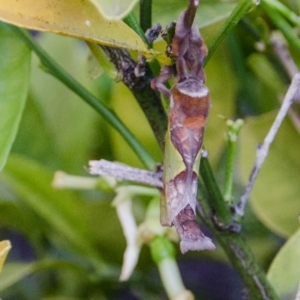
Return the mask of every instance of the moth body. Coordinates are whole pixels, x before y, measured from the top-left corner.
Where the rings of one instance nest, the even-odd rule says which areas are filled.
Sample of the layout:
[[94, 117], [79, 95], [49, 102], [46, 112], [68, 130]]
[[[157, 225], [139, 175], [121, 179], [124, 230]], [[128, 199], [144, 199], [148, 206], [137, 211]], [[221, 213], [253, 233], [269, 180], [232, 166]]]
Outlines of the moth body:
[[169, 91], [163, 83], [172, 76], [173, 68], [169, 66], [163, 67], [159, 76], [152, 81], [151, 86], [162, 92], [170, 101], [170, 106], [164, 154], [164, 170], [163, 181], [164, 185], [161, 197], [161, 225], [166, 226], [175, 226], [181, 240], [180, 248], [183, 253], [189, 250], [201, 250], [206, 249], [213, 250], [215, 247], [210, 239], [204, 236], [195, 220], [197, 197], [198, 176], [204, 132], [210, 106], [209, 89], [204, 85], [205, 77], [203, 66], [203, 60], [207, 53], [207, 49], [203, 42], [197, 26], [191, 25], [187, 16], [194, 7], [190, 7], [180, 15], [176, 24], [175, 35], [171, 43], [172, 53], [176, 67], [176, 85]]

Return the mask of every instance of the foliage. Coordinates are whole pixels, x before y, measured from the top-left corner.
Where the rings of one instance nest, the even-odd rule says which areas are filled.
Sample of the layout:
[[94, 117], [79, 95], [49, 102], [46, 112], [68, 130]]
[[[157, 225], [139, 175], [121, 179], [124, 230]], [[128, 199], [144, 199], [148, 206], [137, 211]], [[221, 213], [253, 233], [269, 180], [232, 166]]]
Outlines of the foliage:
[[[0, 275], [1, 299], [130, 299], [163, 299], [185, 286], [192, 291], [197, 299], [241, 299], [241, 289], [247, 286], [249, 299], [264, 299], [264, 291], [272, 299], [278, 299], [272, 286], [280, 299], [295, 299], [299, 288], [300, 277], [299, 266], [299, 174], [300, 170], [299, 141], [299, 103], [293, 106], [293, 117], [287, 115], [257, 180], [243, 219], [241, 234], [219, 229], [212, 220], [212, 207], [221, 223], [228, 224], [234, 218], [218, 187], [226, 186], [226, 157], [230, 149], [226, 140], [227, 120], [241, 118], [245, 121], [238, 138], [235, 163], [232, 173], [234, 180], [230, 204], [237, 203], [253, 166], [256, 147], [263, 139], [272, 123], [291, 78], [275, 52], [270, 39], [285, 40], [295, 62], [299, 63], [300, 1], [263, 0], [257, 7], [253, 1], [201, 1], [195, 20], [210, 51], [205, 70], [213, 104], [205, 134], [205, 143], [214, 177], [205, 158], [201, 164], [200, 202], [203, 210], [202, 225], [217, 245], [217, 251], [192, 253], [182, 256], [174, 252], [174, 246], [169, 240], [175, 240], [173, 231], [161, 231], [158, 221], [158, 194], [155, 189], [142, 191], [124, 183], [114, 184], [89, 177], [85, 168], [89, 160], [103, 158], [137, 167], [155, 168], [155, 164], [162, 161], [161, 142], [163, 138], [159, 130], [153, 133], [150, 114], [138, 105], [139, 91], [128, 88], [124, 83], [114, 81], [119, 74], [112, 65], [103, 65], [107, 55], [98, 53], [105, 73], [95, 80], [90, 79], [90, 50], [82, 40], [92, 43], [127, 49], [136, 60], [138, 51], [146, 55], [153, 73], [159, 71], [157, 64], [168, 60], [164, 52], [165, 44], [161, 39], [154, 43], [154, 50], [149, 50], [144, 34], [135, 17], [139, 15], [142, 28], [148, 24], [150, 1], [143, 0], [129, 15], [128, 6], [135, 3], [131, 0], [119, 14], [125, 20], [107, 19], [93, 5], [98, 1], [14, 1], [0, 0], [0, 59], [0, 211], [0, 240], [11, 240], [12, 248]], [[120, 196], [120, 184], [135, 191], [120, 202], [132, 204], [134, 214], [133, 227], [139, 239], [138, 246], [139, 259], [132, 275], [127, 282], [119, 282], [126, 243], [117, 214], [119, 206], [113, 200]], [[153, 21], [166, 25], [177, 18], [179, 14], [187, 5], [187, 1], [153, 1], [152, 10]], [[82, 177], [69, 177], [64, 190], [52, 187], [54, 173], [58, 170]], [[9, 248], [6, 241], [4, 248], [0, 247], [0, 261], [4, 260]], [[47, 32], [31, 32], [31, 36], [13, 25]], [[254, 285], [254, 276], [267, 285], [262, 288]], [[156, 122], [163, 128], [166, 120], [162, 118]], [[183, 280], [182, 284], [175, 259], [176, 257]], [[168, 105], [163, 98], [163, 110]], [[246, 256], [234, 257], [237, 252]]]

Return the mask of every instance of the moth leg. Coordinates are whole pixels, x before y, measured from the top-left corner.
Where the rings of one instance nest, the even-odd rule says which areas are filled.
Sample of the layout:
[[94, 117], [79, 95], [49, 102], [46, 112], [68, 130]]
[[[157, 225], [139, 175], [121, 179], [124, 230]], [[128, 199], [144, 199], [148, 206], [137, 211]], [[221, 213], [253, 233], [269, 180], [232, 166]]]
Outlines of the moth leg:
[[187, 79], [188, 75], [187, 71], [187, 67], [185, 59], [182, 57], [178, 57], [176, 62], [177, 78], [177, 83], [181, 82]]
[[159, 90], [167, 99], [170, 99], [171, 97], [171, 92], [164, 84], [165, 82], [171, 78], [173, 74], [173, 70], [172, 66], [163, 66], [161, 70], [160, 75], [155, 78], [151, 81], [151, 88]]

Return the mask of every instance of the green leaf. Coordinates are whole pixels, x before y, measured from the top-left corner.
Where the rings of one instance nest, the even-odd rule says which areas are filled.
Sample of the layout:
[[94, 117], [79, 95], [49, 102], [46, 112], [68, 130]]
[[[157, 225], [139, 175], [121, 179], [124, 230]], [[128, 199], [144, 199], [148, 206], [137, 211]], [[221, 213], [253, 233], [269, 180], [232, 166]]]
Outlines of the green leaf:
[[102, 16], [91, 1], [85, 0], [40, 0], [14, 1], [0, 0], [0, 19], [4, 21], [18, 26], [42, 31], [46, 31], [74, 37], [92, 42], [109, 46], [119, 47], [149, 53], [147, 47], [140, 37], [130, 28], [124, 22], [117, 20], [107, 20]]
[[[35, 253], [39, 253], [40, 250], [43, 249], [43, 240], [45, 236], [45, 231], [50, 228], [45, 222], [41, 223], [40, 220], [34, 213], [31, 209], [14, 201], [0, 201], [0, 210], [1, 214], [0, 221], [0, 227], [19, 232], [27, 238], [30, 242], [33, 248]], [[37, 222], [39, 223], [39, 226], [36, 226]]]
[[[224, 134], [227, 129], [225, 120], [230, 119], [234, 116], [235, 111], [234, 105], [236, 89], [237, 87], [234, 75], [234, 68], [229, 64], [224, 63], [228, 58], [224, 50], [220, 47], [205, 68], [207, 79], [206, 84], [210, 90], [210, 94], [212, 105], [208, 118], [208, 120], [204, 136], [204, 146], [209, 152], [209, 159], [212, 165], [215, 166], [219, 160], [226, 142]], [[226, 78], [226, 80], [222, 79]]]
[[139, 0], [90, 0], [99, 10], [106, 18], [111, 19], [121, 19], [127, 15], [133, 8], [134, 6], [138, 1]]
[[0, 274], [0, 291], [1, 291], [7, 288], [16, 283], [20, 280], [24, 278], [33, 272], [34, 266], [35, 265], [31, 263], [29, 264], [16, 263], [14, 264], [7, 264], [4, 269]]
[[36, 220], [37, 219], [33, 218], [32, 212], [23, 207], [18, 206], [17, 204], [11, 201], [1, 201], [0, 204], [1, 218], [0, 225], [6, 227], [12, 228], [21, 232], [28, 236], [33, 235], [37, 232], [38, 228], [36, 226]]
[[299, 287], [300, 281], [300, 270], [299, 266], [300, 256], [300, 228], [285, 244], [278, 253], [272, 263], [267, 274], [268, 278], [281, 299], [290, 300], [296, 299], [296, 294]]
[[[31, 95], [24, 116], [24, 121], [22, 121], [23, 129], [17, 138], [18, 146], [18, 152], [35, 158], [42, 162], [47, 162], [51, 167], [60, 168], [69, 173], [84, 173], [83, 166], [88, 162], [91, 147], [95, 147], [96, 142], [91, 143], [98, 134], [95, 124], [99, 117], [96, 112], [88, 106], [75, 94], [64, 86], [58, 81], [40, 68], [38, 59], [34, 56], [33, 61], [31, 80]], [[86, 73], [86, 59], [88, 49], [84, 48], [81, 43], [77, 40], [51, 34], [43, 34], [39, 39], [39, 43], [48, 50], [56, 61], [62, 63], [63, 67], [70, 71], [74, 77], [89, 90], [95, 90], [95, 82], [90, 80]], [[32, 124], [37, 121], [39, 124], [38, 128]]]
[[14, 140], [16, 135], [26, 99], [28, 90], [30, 69], [30, 51], [20, 39], [10, 30], [8, 26], [0, 22], [0, 105], [0, 171], [2, 170], [5, 164]]
[[75, 264], [68, 261], [56, 260], [44, 260], [39, 262], [31, 263], [11, 263], [4, 266], [3, 272], [0, 273], [0, 292], [10, 287], [15, 284], [19, 281], [32, 274], [38, 272], [52, 269], [56, 270], [64, 268], [65, 269], [70, 269], [77, 272], [80, 272], [81, 278], [86, 279], [83, 274], [88, 274], [77, 264]]
[[[299, 226], [297, 216], [300, 210], [299, 196], [300, 192], [299, 178], [300, 174], [300, 158], [299, 154], [300, 144], [300, 137], [290, 120], [286, 117], [275, 139], [270, 148], [269, 153], [255, 183], [254, 188], [250, 196], [251, 204], [257, 216], [265, 225], [278, 234], [285, 236], [289, 236], [297, 230]], [[242, 180], [245, 184], [248, 179], [254, 163], [256, 148], [263, 141], [275, 118], [275, 111], [255, 118], [250, 118], [246, 120], [245, 125], [242, 129], [240, 137], [240, 155], [239, 162]]]
[[[230, 1], [208, 0], [202, 0], [199, 5], [197, 14], [195, 18], [195, 23], [201, 28], [206, 27], [221, 21], [227, 18], [233, 10], [236, 5], [238, 1]], [[187, 8], [187, 1], [183, 0], [178, 1], [168, 0], [163, 1], [153, 1], [153, 23], [160, 23], [164, 27], [171, 22], [177, 19], [179, 15], [183, 10]]]
[[285, 89], [285, 86], [282, 81], [278, 73], [274, 69], [274, 68], [268, 59], [264, 54], [258, 53], [253, 53], [248, 57], [247, 62], [249, 66], [255, 73], [258, 78], [264, 83], [265, 83], [267, 88], [276, 91], [276, 94], [284, 93]]
[[136, 153], [138, 156], [148, 168], [155, 168], [156, 163], [153, 159], [128, 129], [124, 125], [112, 110], [108, 107], [104, 101], [98, 99], [85, 88], [74, 78], [56, 63], [35, 41], [35, 40], [22, 30], [16, 27], [14, 27], [15, 32], [32, 48], [39, 57], [44, 65], [50, 73], [66, 85], [92, 107], [111, 125], [120, 133]]
[[[162, 161], [161, 152], [149, 124], [142, 113], [140, 108], [130, 91], [122, 84], [112, 85], [111, 104], [117, 115], [122, 117], [123, 122], [142, 144], [147, 149], [151, 149], [151, 156], [155, 157], [156, 161]], [[114, 158], [118, 161], [121, 161], [126, 164], [139, 167], [143, 167], [143, 165], [135, 154], [132, 147], [131, 148], [118, 133], [117, 131], [108, 128], [111, 140], [113, 146], [111, 150]], [[128, 100], [126, 104], [126, 109], [124, 109], [124, 99]]]
[[92, 263], [96, 263], [98, 268], [104, 270], [105, 266], [102, 262], [94, 243], [93, 237], [90, 233], [90, 228], [87, 224], [86, 216], [81, 213], [81, 208], [80, 201], [71, 193], [67, 191], [59, 191], [55, 190], [51, 187], [52, 173], [38, 164], [34, 162], [21, 157], [11, 156], [3, 173], [0, 177], [6, 184], [10, 185], [19, 196], [22, 201], [39, 215], [60, 237], [64, 239], [67, 246], [73, 248], [77, 251], [88, 256]]

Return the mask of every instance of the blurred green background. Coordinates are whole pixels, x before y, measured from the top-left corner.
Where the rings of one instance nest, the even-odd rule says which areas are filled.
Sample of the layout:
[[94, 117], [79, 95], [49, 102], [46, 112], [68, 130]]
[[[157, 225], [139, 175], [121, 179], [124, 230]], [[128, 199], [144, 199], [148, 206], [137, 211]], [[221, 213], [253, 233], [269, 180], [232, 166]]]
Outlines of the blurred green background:
[[[38, 58], [33, 53], [31, 64], [30, 88], [19, 130], [5, 169], [0, 175], [0, 240], [11, 239], [12, 248], [0, 278], [0, 296], [3, 300], [34, 299], [60, 300], [83, 299], [166, 299], [156, 266], [151, 259], [148, 247], [144, 246], [135, 272], [128, 282], [122, 283], [118, 280], [126, 243], [115, 210], [110, 204], [115, 195], [98, 190], [83, 191], [53, 189], [51, 185], [55, 171], [60, 170], [73, 175], [89, 176], [87, 170], [88, 161], [103, 158], [138, 167], [144, 167], [126, 142], [92, 109], [63, 85], [40, 68]], [[205, 136], [205, 144], [218, 181], [222, 187], [225, 172], [226, 142], [225, 136], [227, 119], [244, 118], [245, 124], [239, 137], [234, 189], [234, 202], [238, 200], [252, 168], [257, 144], [262, 141], [273, 121], [290, 79], [268, 41], [271, 35], [283, 40], [281, 28], [277, 28], [263, 8], [258, 7], [245, 16], [223, 41], [206, 66], [207, 84], [211, 93], [212, 105]], [[298, 215], [300, 211], [300, 187], [299, 183], [300, 167], [300, 146], [299, 129], [288, 116], [282, 126], [259, 176], [243, 221], [243, 228], [247, 241], [265, 271], [287, 238], [299, 230]], [[48, 33], [36, 33], [35, 37], [41, 46], [76, 79], [111, 107], [157, 161], [162, 162], [162, 154], [144, 115], [128, 89], [121, 83], [113, 82], [105, 73], [96, 79], [91, 79], [88, 47], [81, 41]], [[195, 293], [196, 299], [242, 299], [243, 283], [228, 261], [219, 244], [214, 252], [200, 252], [177, 256], [184, 283]], [[237, 1], [203, 1], [200, 6], [196, 21], [200, 28], [205, 41], [209, 45], [235, 6]], [[153, 0], [153, 22], [159, 22], [164, 26], [177, 18], [180, 11], [185, 7], [186, 1], [167, 1], [161, 2]], [[133, 200], [137, 221], [142, 222], [149, 199], [139, 198]], [[283, 2], [299, 16], [300, 8], [299, 1]], [[288, 46], [294, 59], [299, 63], [299, 48], [289, 42]], [[299, 27], [295, 27], [295, 36], [299, 35]]]

